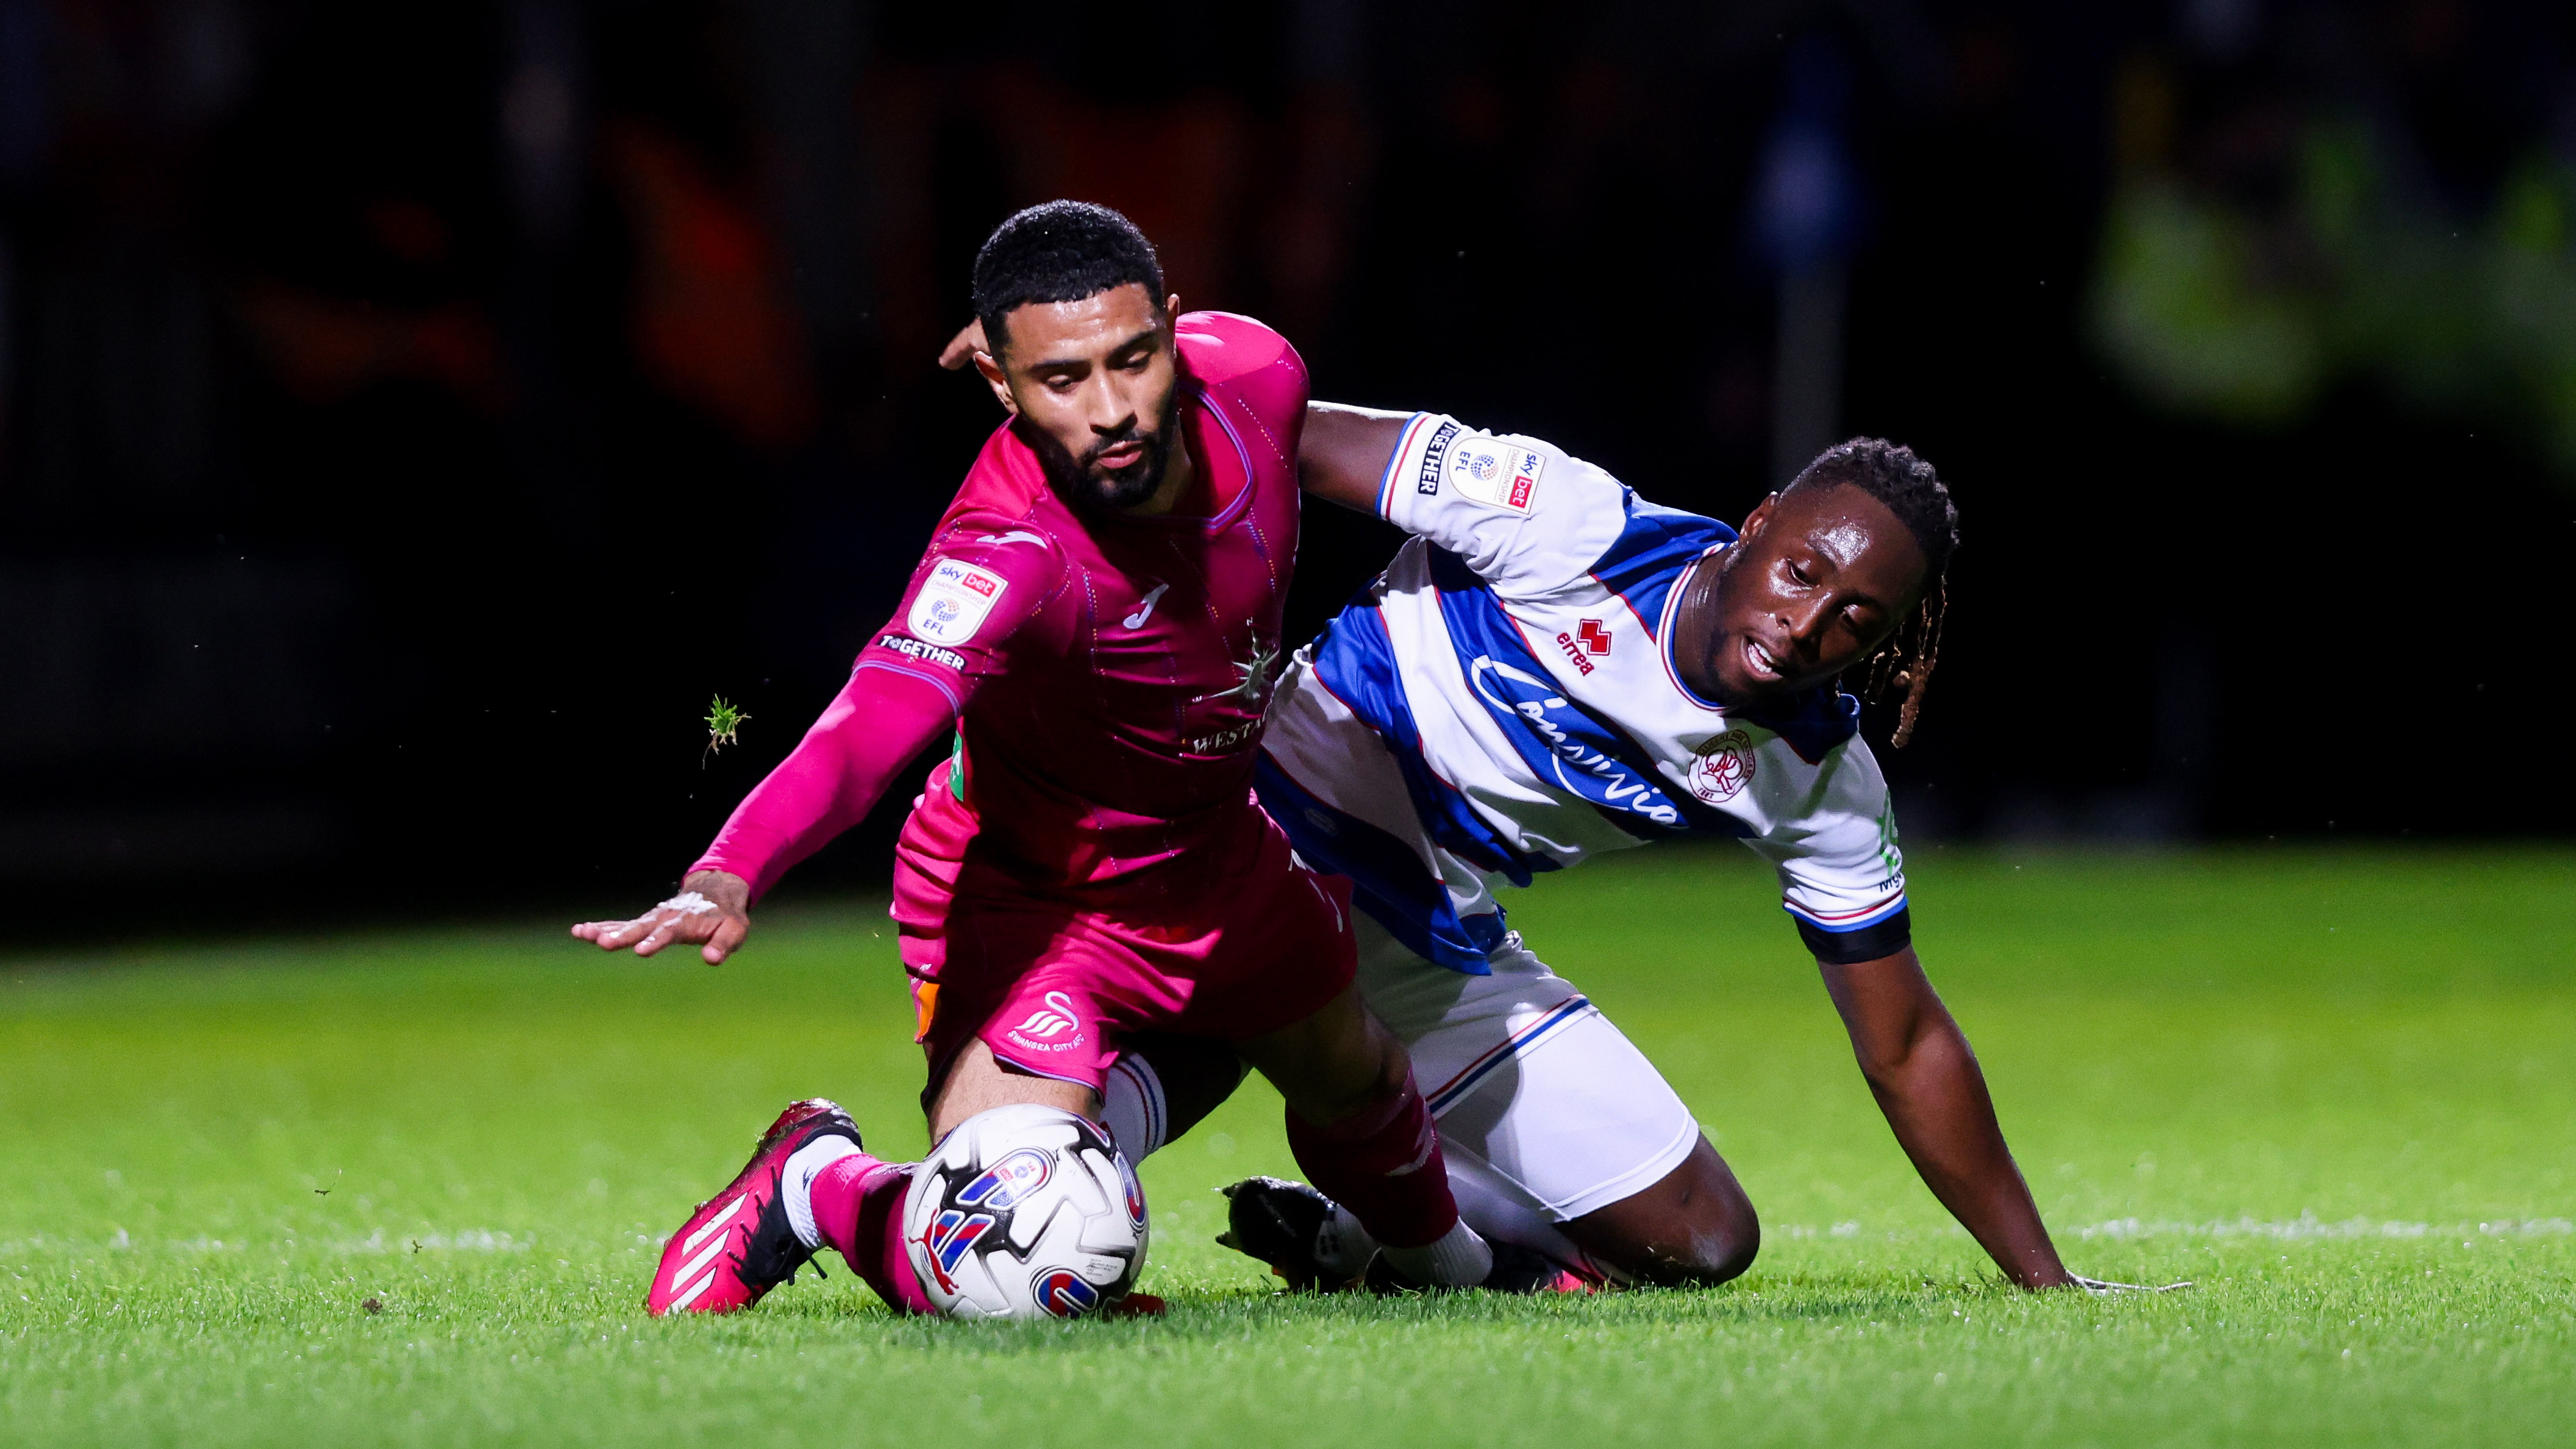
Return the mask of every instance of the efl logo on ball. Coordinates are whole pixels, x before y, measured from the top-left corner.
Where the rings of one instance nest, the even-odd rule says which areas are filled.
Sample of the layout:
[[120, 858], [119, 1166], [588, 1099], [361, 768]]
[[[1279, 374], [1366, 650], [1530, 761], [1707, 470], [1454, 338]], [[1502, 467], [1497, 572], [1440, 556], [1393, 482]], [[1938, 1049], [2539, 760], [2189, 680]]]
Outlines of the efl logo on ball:
[[1033, 1149], [1019, 1149], [1008, 1154], [956, 1193], [954, 1201], [968, 1207], [1004, 1211], [1013, 1208], [1043, 1187], [1053, 1171], [1049, 1154]]

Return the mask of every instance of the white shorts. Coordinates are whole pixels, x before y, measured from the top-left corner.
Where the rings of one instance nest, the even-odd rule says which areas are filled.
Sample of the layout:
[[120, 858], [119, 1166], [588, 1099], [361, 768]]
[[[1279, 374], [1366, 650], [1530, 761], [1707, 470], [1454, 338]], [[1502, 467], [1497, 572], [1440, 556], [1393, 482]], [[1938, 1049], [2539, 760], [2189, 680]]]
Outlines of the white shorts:
[[1355, 913], [1359, 948], [1358, 981], [1367, 1004], [1408, 1045], [1417, 1082], [1434, 1114], [1462, 1211], [1479, 1230], [1542, 1249], [1561, 1250], [1553, 1225], [1585, 1215], [1651, 1186], [1683, 1162], [1701, 1135], [1691, 1113], [1644, 1055], [1573, 986], [1557, 976], [1512, 933], [1490, 954], [1491, 976], [1466, 976], [1415, 956], [1364, 913]]

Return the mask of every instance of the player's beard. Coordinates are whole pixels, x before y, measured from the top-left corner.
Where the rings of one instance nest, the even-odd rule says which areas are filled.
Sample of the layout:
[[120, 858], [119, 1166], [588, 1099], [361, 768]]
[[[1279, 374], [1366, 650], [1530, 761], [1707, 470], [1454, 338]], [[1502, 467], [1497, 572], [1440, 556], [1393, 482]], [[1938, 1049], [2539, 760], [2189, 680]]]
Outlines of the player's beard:
[[[1060, 497], [1080, 513], [1120, 514], [1151, 497], [1163, 482], [1174, 435], [1180, 389], [1174, 387], [1168, 395], [1153, 429], [1132, 427], [1114, 436], [1096, 437], [1084, 456], [1077, 458], [1042, 427], [1023, 426], [1016, 429], [1037, 456], [1050, 483]], [[1109, 448], [1131, 440], [1143, 444], [1143, 456], [1126, 468], [1112, 473], [1099, 469], [1096, 459]]]

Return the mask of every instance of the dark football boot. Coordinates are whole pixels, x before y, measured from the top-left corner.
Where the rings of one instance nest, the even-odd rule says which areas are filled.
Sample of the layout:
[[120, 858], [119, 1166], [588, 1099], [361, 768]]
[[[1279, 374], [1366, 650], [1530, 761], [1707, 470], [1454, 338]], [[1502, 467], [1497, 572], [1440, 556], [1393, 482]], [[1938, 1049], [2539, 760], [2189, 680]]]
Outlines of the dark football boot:
[[1228, 1199], [1228, 1230], [1215, 1241], [1263, 1262], [1294, 1291], [1341, 1288], [1348, 1276], [1325, 1266], [1337, 1243], [1333, 1203], [1317, 1190], [1302, 1183], [1257, 1175], [1218, 1190]]

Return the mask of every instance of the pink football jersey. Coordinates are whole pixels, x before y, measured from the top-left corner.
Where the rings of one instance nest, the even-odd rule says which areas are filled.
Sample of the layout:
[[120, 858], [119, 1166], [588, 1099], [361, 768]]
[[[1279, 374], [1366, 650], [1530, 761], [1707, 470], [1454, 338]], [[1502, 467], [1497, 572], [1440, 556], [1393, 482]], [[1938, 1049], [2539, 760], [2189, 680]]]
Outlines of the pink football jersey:
[[[1197, 485], [1169, 516], [1078, 515], [1050, 486], [1036, 455], [1006, 424], [991, 435], [937, 529], [896, 614], [861, 651], [845, 701], [815, 729], [917, 731], [920, 712], [895, 706], [935, 690], [960, 722], [969, 790], [981, 818], [976, 855], [1026, 887], [1043, 891], [1112, 883], [1191, 851], [1218, 875], [1259, 835], [1250, 786], [1260, 727], [1281, 656], [1282, 611], [1298, 544], [1299, 494], [1294, 460], [1308, 392], [1304, 363], [1283, 337], [1246, 317], [1199, 311], [1176, 320], [1183, 393], [1176, 423], [1198, 466]], [[784, 796], [785, 765], [738, 812], [700, 866], [742, 873], [762, 887], [821, 841]], [[842, 825], [875, 801], [887, 778], [854, 790], [847, 768], [834, 783], [848, 801], [830, 815]], [[776, 813], [761, 804], [773, 784], [783, 785]], [[871, 775], [888, 749], [865, 750]]]

